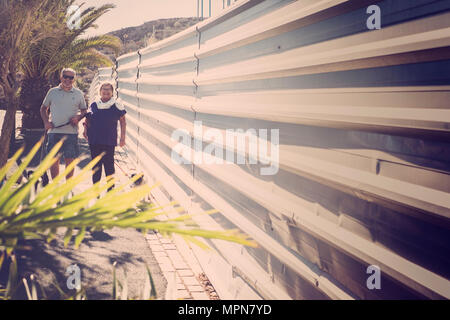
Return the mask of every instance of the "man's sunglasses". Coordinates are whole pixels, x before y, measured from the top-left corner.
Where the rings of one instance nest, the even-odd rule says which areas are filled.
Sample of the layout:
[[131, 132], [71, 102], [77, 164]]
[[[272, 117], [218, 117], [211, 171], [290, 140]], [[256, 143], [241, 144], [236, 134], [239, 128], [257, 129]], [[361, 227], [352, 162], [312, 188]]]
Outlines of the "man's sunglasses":
[[64, 75], [63, 76], [64, 79], [68, 79], [73, 80], [74, 78], [74, 76]]

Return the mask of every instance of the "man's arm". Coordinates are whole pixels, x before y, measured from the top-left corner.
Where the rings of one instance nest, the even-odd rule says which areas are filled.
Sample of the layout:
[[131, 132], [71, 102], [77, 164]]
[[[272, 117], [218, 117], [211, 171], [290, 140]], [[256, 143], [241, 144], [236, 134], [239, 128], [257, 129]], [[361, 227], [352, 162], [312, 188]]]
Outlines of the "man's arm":
[[84, 116], [87, 112], [87, 108], [86, 97], [84, 96], [82, 97], [80, 97], [80, 99], [78, 107], [80, 110], [80, 114], [75, 116], [70, 119], [70, 123], [74, 126], [77, 127], [79, 122]]
[[125, 145], [126, 129], [126, 122], [125, 115], [124, 115], [119, 119], [120, 127], [120, 139], [119, 146], [122, 147]]
[[49, 108], [48, 106], [42, 105], [40, 109], [40, 114], [42, 119], [44, 123], [45, 129], [48, 130], [54, 127], [53, 123], [49, 121], [49, 111], [48, 113]]
[[70, 119], [70, 123], [74, 126], [78, 126], [79, 121], [82, 119], [87, 112], [87, 109], [80, 109], [80, 114], [75, 116]]

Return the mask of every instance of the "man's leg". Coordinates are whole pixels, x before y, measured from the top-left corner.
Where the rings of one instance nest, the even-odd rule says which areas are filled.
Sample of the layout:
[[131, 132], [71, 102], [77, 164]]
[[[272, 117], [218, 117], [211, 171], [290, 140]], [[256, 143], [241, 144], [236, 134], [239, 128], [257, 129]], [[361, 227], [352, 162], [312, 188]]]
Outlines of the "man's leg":
[[[66, 169], [74, 159], [72, 158], [65, 158], [64, 161], [65, 159], [65, 163]], [[70, 171], [66, 176], [66, 180], [72, 177], [74, 173], [74, 169]]]
[[[57, 141], [60, 137], [55, 134], [51, 133], [49, 133], [47, 139], [46, 154], [48, 154], [58, 141]], [[58, 176], [59, 172], [59, 170], [60, 156], [56, 157], [57, 161], [56, 160], [50, 168], [52, 179], [54, 179]]]
[[[69, 134], [67, 135], [66, 136], [66, 140], [65, 140], [62, 148], [64, 152], [64, 157], [66, 169], [75, 159], [79, 156], [78, 140], [78, 135], [76, 134]], [[74, 173], [74, 169], [72, 169], [66, 176], [66, 180], [72, 177]]]
[[59, 169], [60, 157], [55, 158], [57, 159], [54, 163], [50, 168], [51, 176], [52, 176], [52, 180], [56, 178], [59, 174]]

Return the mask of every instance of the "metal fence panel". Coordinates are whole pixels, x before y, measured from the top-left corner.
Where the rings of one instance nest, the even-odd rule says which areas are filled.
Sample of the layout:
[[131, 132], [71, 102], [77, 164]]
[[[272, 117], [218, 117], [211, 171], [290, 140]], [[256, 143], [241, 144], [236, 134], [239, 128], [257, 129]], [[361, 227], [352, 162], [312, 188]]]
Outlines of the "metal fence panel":
[[[221, 212], [197, 221], [201, 226], [215, 228], [237, 227], [258, 241], [259, 248], [246, 248], [217, 241], [209, 242], [222, 254], [219, 259], [197, 252], [212, 281], [226, 274], [231, 286], [218, 283], [221, 292], [229, 298], [355, 299], [450, 298], [449, 228], [450, 224], [450, 112], [448, 106], [450, 93], [450, 52], [450, 5], [448, 1], [339, 0], [317, 1], [248, 0], [238, 2], [218, 16], [199, 23], [179, 34], [134, 53], [119, 58], [116, 71], [119, 97], [129, 110], [129, 139], [132, 152], [139, 163], [154, 180], [160, 180], [164, 190], [190, 213], [201, 208], [216, 208]], [[184, 142], [193, 158], [181, 165], [173, 162], [173, 150], [181, 146], [173, 134], [182, 130], [190, 138]], [[367, 7], [375, 4], [382, 10], [382, 29], [372, 31], [367, 28]], [[370, 264], [380, 267], [382, 288], [378, 290], [369, 289], [367, 268]], [[245, 148], [241, 148], [227, 140], [227, 130], [248, 132]], [[234, 161], [218, 163], [226, 155]]]

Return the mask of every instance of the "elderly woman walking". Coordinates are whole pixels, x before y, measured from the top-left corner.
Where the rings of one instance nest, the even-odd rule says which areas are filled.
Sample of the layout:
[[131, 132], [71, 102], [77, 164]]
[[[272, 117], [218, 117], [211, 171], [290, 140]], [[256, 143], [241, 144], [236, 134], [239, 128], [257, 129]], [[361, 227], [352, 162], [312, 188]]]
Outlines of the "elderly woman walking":
[[122, 104], [116, 101], [113, 97], [113, 85], [110, 83], [103, 83], [100, 88], [100, 98], [92, 103], [84, 124], [84, 131], [83, 133], [89, 144], [92, 160], [103, 152], [104, 155], [94, 168], [95, 172], [93, 174], [92, 180], [94, 184], [100, 180], [102, 175], [103, 166], [107, 177], [115, 174], [114, 159], [114, 154], [118, 139], [117, 132], [117, 123], [120, 122], [120, 137], [119, 146], [123, 147], [125, 145], [126, 125], [125, 116], [126, 112]]

